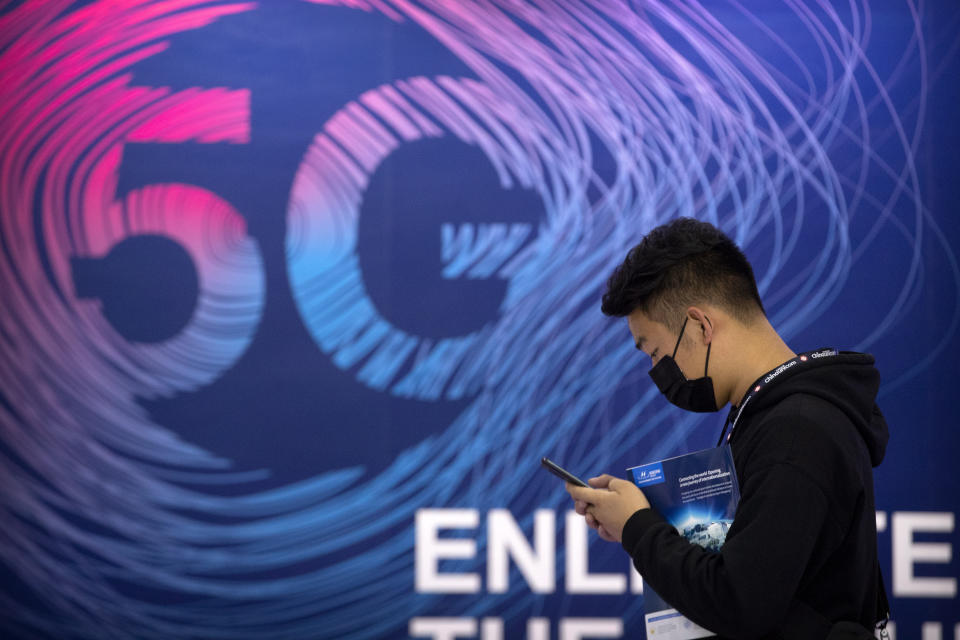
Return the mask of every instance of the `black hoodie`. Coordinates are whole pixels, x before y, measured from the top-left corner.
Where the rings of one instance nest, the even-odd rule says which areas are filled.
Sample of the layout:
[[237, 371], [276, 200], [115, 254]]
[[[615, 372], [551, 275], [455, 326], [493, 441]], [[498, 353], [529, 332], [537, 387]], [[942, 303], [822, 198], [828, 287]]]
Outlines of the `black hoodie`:
[[745, 405], [730, 439], [741, 495], [733, 524], [719, 554], [689, 543], [653, 509], [637, 511], [623, 528], [622, 544], [649, 585], [688, 618], [723, 637], [742, 639], [812, 639], [825, 637], [831, 621], [853, 621], [871, 629], [877, 615], [877, 552], [872, 468], [882, 461], [888, 437], [887, 425], [874, 401], [880, 380], [871, 355], [845, 352], [813, 360], [783, 371]]

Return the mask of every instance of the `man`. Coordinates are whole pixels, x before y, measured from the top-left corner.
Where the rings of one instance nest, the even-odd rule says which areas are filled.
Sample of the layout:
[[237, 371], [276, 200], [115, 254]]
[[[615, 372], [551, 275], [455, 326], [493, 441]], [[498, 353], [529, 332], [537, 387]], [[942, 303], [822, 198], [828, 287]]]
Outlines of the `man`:
[[689, 543], [649, 505], [642, 491], [630, 482], [607, 475], [590, 479], [591, 489], [566, 485], [577, 510], [606, 541], [620, 541], [649, 585], [688, 618], [722, 637], [803, 639], [872, 637], [873, 624], [882, 616], [877, 555], [872, 467], [881, 462], [889, 435], [886, 424], [874, 401], [880, 378], [869, 355], [823, 349], [798, 356], [783, 341], [766, 318], [750, 264], [736, 245], [712, 225], [690, 219], [679, 219], [652, 230], [611, 275], [601, 309], [608, 316], [626, 317], [635, 345], [652, 359], [651, 377], [671, 402], [689, 411], [716, 411], [729, 403], [733, 406], [724, 428], [733, 454], [741, 495], [733, 523], [719, 554]]

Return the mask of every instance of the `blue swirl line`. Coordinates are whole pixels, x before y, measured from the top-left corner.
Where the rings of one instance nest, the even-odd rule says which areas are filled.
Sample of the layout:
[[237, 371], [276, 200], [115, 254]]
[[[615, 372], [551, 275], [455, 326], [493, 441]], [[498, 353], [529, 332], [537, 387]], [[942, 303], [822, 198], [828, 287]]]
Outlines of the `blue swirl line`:
[[[908, 35], [900, 59], [885, 80], [867, 51], [873, 7], [861, 1], [844, 17], [824, 2], [818, 12], [791, 0], [779, 16], [790, 28], [777, 30], [739, 4], [650, 3], [640, 12], [623, 3], [566, 2], [479, 4], [429, 2], [392, 8], [445, 45], [474, 71], [475, 78], [407, 78], [370, 90], [315, 140], [290, 207], [287, 246], [298, 307], [319, 348], [362, 385], [401, 396], [466, 400], [467, 408], [443, 431], [400, 453], [388, 468], [332, 470], [291, 486], [245, 491], [270, 470], [237, 473], [230, 462], [175, 436], [151, 419], [137, 402], [205, 385], [241, 351], [259, 315], [258, 253], [242, 232], [218, 226], [202, 264], [213, 292], [194, 332], [178, 346], [137, 350], [108, 332], [97, 311], [74, 300], [44, 272], [41, 257], [85, 247], [93, 230], [123, 222], [148, 228], [151, 192], [136, 193], [123, 211], [49, 210], [31, 200], [46, 187], [69, 203], [70, 180], [95, 182], [83, 169], [105, 154], [103, 140], [135, 128], [135, 107], [108, 132], [76, 125], [63, 149], [77, 177], [61, 179], [35, 138], [30, 149], [4, 149], [3, 184], [28, 187], [0, 190], [0, 282], [6, 308], [0, 316], [0, 510], [0, 559], [56, 617], [10, 593], [0, 593], [5, 628], [74, 637], [385, 637], [402, 633], [414, 615], [527, 615], [543, 604], [513, 572], [508, 593], [462, 598], [413, 593], [413, 517], [420, 508], [509, 508], [529, 535], [533, 508], [568, 508], [562, 488], [541, 481], [535, 461], [550, 452], [574, 468], [600, 471], [627, 450], [652, 459], [676, 453], [706, 421], [657, 404], [622, 325], [602, 318], [595, 308], [605, 277], [647, 229], [682, 214], [718, 223], [758, 261], [758, 279], [774, 323], [787, 337], [800, 333], [852, 286], [853, 269], [880, 239], [902, 239], [908, 267], [891, 278], [889, 303], [859, 341], [865, 349], [897, 331], [926, 281], [920, 256], [932, 250], [947, 264], [954, 309], [923, 358], [902, 365], [885, 393], [927, 368], [955, 336], [960, 317], [960, 273], [952, 247], [924, 202], [914, 156], [923, 127], [929, 78], [921, 6], [907, 1], [901, 11]], [[504, 277], [508, 286], [498, 321], [471, 335], [434, 343], [394, 329], [365, 297], [350, 217], [377, 156], [412, 138], [454, 135], [483, 150], [505, 188], [515, 183], [537, 190], [547, 213], [534, 232], [507, 220], [502, 227], [441, 229], [448, 277]], [[119, 18], [74, 35], [77, 53], [96, 54], [99, 37], [123, 41]], [[42, 82], [45, 70], [27, 65], [23, 82], [0, 86], [50, 103], [60, 96]], [[115, 9], [135, 25], [183, 29], [132, 4]], [[93, 80], [85, 106], [103, 107], [115, 80]], [[50, 33], [83, 8], [61, 15], [35, 15], [37, 34]], [[912, 123], [894, 85], [915, 77]], [[479, 555], [460, 570], [483, 573], [486, 534], [476, 530]], [[26, 21], [20, 34], [35, 60], [57, 39], [29, 41]], [[616, 615], [639, 618], [639, 599], [626, 595]], [[198, 28], [210, 20], [186, 8], [176, 16]], [[18, 115], [19, 100], [0, 100], [0, 117]], [[33, 236], [35, 207], [49, 235]], [[0, 69], [12, 51], [0, 45]], [[144, 110], [157, 98], [138, 94]], [[27, 119], [27, 132], [48, 124]], [[866, 233], [852, 223], [868, 217]], [[224, 11], [227, 3], [197, 3]]]

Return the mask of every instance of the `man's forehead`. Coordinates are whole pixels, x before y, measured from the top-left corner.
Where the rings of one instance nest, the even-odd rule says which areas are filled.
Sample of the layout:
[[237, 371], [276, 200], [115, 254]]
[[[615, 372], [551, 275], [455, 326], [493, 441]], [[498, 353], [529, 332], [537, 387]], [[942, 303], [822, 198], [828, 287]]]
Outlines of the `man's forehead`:
[[645, 313], [639, 309], [635, 309], [631, 314], [627, 316], [627, 325], [630, 329], [630, 333], [638, 348], [643, 348], [644, 343], [653, 341], [662, 340], [670, 331], [664, 324], [652, 319]]
[[657, 323], [649, 318], [642, 310], [638, 309], [629, 314], [627, 318], [629, 329], [638, 347], [642, 347], [644, 342], [650, 340], [657, 331]]

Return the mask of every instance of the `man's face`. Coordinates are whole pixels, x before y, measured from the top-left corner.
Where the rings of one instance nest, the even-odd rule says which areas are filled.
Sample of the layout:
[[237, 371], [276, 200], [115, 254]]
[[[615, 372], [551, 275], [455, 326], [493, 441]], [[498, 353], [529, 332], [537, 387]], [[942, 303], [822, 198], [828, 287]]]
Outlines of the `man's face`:
[[651, 358], [654, 366], [663, 355], [671, 355], [678, 339], [666, 326], [649, 318], [642, 310], [638, 309], [628, 315], [628, 326], [637, 349], [641, 350]]
[[[628, 315], [628, 326], [636, 346], [651, 358], [652, 365], [656, 365], [664, 355], [672, 355], [678, 339], [678, 334], [673, 332], [662, 323], [652, 320], [642, 311], [638, 309]], [[689, 340], [683, 340], [680, 345], [674, 358], [680, 368], [688, 378], [687, 371], [696, 371], [691, 359]], [[688, 322], [685, 333], [689, 333], [697, 325]], [[685, 363], [691, 365], [690, 369], [686, 368]], [[704, 366], [701, 360], [700, 367]]]

